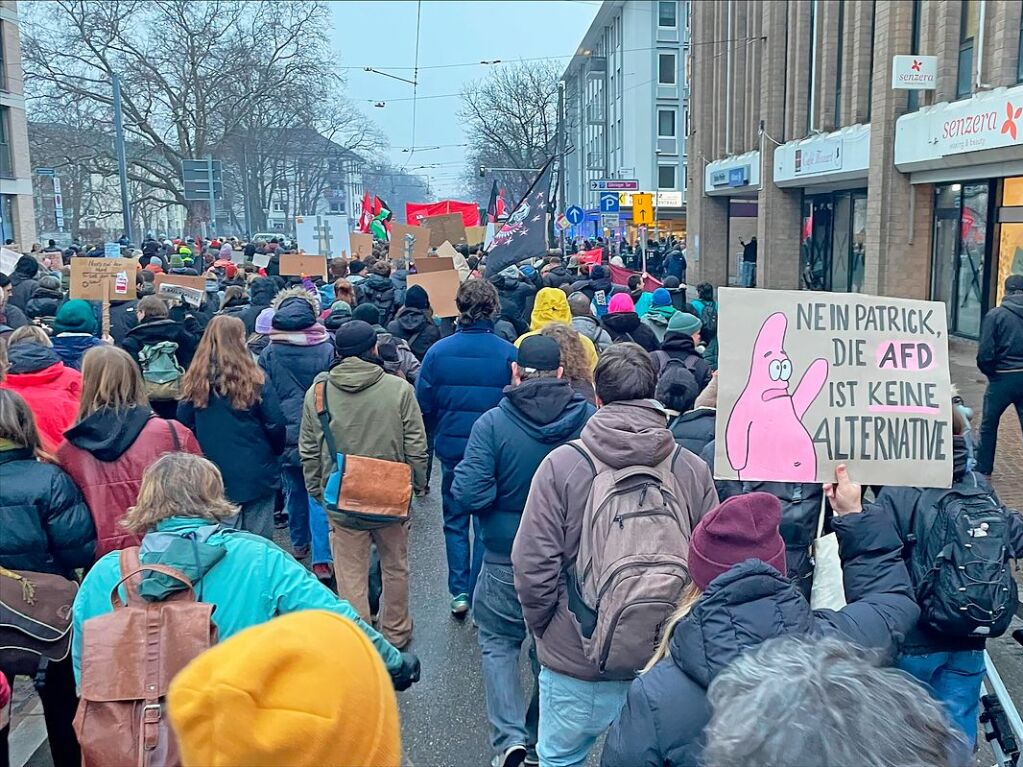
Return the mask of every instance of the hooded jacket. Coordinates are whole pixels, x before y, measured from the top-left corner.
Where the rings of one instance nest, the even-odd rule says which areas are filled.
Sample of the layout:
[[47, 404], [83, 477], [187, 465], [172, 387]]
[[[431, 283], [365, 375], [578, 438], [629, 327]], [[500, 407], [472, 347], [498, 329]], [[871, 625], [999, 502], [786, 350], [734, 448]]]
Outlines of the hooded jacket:
[[[516, 589], [527, 625], [534, 634], [540, 663], [553, 670], [585, 681], [607, 679], [583, 653], [577, 622], [568, 607], [565, 567], [577, 559], [584, 513], [594, 476], [587, 458], [569, 444], [552, 451], [539, 465], [528, 497], [512, 551]], [[666, 412], [654, 400], [634, 400], [606, 404], [589, 419], [580, 436], [584, 444], [603, 463], [615, 469], [638, 465], [655, 465], [670, 457], [677, 447], [666, 426]], [[696, 456], [682, 449], [672, 464], [693, 526], [719, 501], [708, 467]]]
[[1004, 297], [1001, 305], [989, 311], [983, 320], [977, 354], [977, 366], [990, 379], [997, 378], [1000, 374], [1012, 372], [1023, 372], [1023, 294], [1011, 294]]
[[51, 454], [63, 438], [64, 431], [73, 424], [76, 418], [81, 394], [81, 376], [79, 372], [65, 365], [53, 349], [29, 342], [22, 342], [9, 347], [8, 352], [10, 367], [5, 380], [0, 383], [0, 387], [16, 392], [24, 398], [34, 415], [44, 450]]
[[493, 322], [482, 320], [470, 326], [459, 326], [454, 334], [435, 343], [426, 354], [416, 382], [416, 394], [427, 429], [434, 435], [436, 455], [451, 468], [462, 459], [472, 427], [479, 416], [498, 404], [503, 395], [503, 390], [511, 381], [511, 364], [516, 358], [516, 347], [495, 335]]
[[665, 306], [651, 306], [642, 316], [641, 321], [653, 331], [659, 343], [663, 341], [667, 332], [668, 324], [673, 316], [677, 311], [673, 305]]
[[916, 622], [919, 612], [901, 555], [901, 543], [890, 519], [880, 510], [867, 507], [863, 512], [836, 518], [832, 524], [842, 553], [844, 584], [848, 605], [840, 610], [812, 610], [795, 585], [767, 564], [753, 558], [736, 565], [713, 580], [690, 612], [672, 631], [669, 656], [633, 681], [620, 716], [609, 730], [601, 763], [604, 767], [700, 765], [705, 741], [702, 733], [712, 714], [705, 693], [715, 677], [742, 653], [776, 637], [834, 635], [866, 648], [875, 648], [892, 656], [902, 635]]
[[655, 351], [660, 347], [656, 336], [651, 328], [641, 322], [639, 315], [634, 311], [606, 313], [601, 321], [611, 338], [613, 343], [632, 342], [636, 343], [649, 352]]
[[715, 439], [716, 408], [698, 407], [681, 415], [671, 423], [670, 429], [677, 443], [696, 455], [700, 455], [705, 447]]
[[686, 280], [687, 266], [686, 259], [680, 250], [674, 248], [666, 256], [663, 267], [665, 276], [672, 276], [677, 277], [683, 284]]
[[555, 288], [559, 289], [562, 285], [572, 283], [574, 279], [572, 275], [564, 265], [559, 265], [547, 271], [544, 275], [544, 283], [546, 287]]
[[54, 318], [63, 300], [63, 292], [59, 289], [49, 289], [37, 284], [31, 296], [25, 304], [25, 313], [30, 319], [49, 318]]
[[94, 560], [96, 536], [91, 516], [79, 490], [69, 476], [59, 467], [37, 460], [30, 449], [17, 446], [0, 448], [0, 517], [3, 521], [3, 533], [0, 537], [0, 566], [14, 570], [51, 573], [70, 577], [74, 569], [89, 566]]
[[233, 503], [242, 504], [275, 494], [280, 485], [280, 457], [285, 450], [286, 434], [285, 420], [273, 387], [265, 383], [261, 399], [248, 409], [242, 410], [236, 409], [229, 399], [212, 391], [206, 408], [197, 408], [189, 400], [181, 400], [177, 406], [177, 420], [193, 432], [204, 455], [220, 468], [224, 482], [225, 494]]
[[[399, 652], [363, 621], [347, 601], [341, 599], [321, 583], [304, 567], [270, 541], [259, 536], [213, 524], [202, 518], [173, 517], [159, 522], [143, 541], [140, 559], [143, 564], [165, 563], [183, 571], [196, 585], [196, 599], [215, 606], [213, 621], [222, 641], [249, 627], [267, 622], [276, 616], [304, 610], [321, 609], [331, 611], [351, 620], [370, 638], [389, 670], [398, 670], [402, 662]], [[112, 552], [99, 560], [86, 576], [72, 608], [73, 627], [72, 656], [76, 679], [80, 681], [84, 623], [91, 618], [111, 613], [110, 593], [120, 579], [119, 552]], [[139, 590], [159, 598], [171, 592], [164, 577], [151, 571], [144, 576]]]
[[23, 255], [18, 261], [10, 276], [12, 289], [9, 302], [23, 311], [27, 311], [27, 304], [40, 284], [36, 278], [39, 272], [39, 263], [32, 257]]
[[91, 348], [104, 345], [103, 341], [92, 334], [84, 333], [62, 333], [55, 336], [51, 339], [54, 350], [67, 367], [80, 371], [83, 356]]
[[247, 334], [252, 334], [255, 330], [256, 319], [263, 310], [270, 307], [271, 303], [278, 291], [277, 283], [273, 280], [268, 278], [256, 278], [251, 284], [249, 291], [249, 303], [237, 315], [245, 324]]
[[502, 564], [510, 564], [512, 546], [533, 477], [542, 460], [555, 448], [578, 437], [584, 425], [597, 409], [574, 391], [566, 379], [542, 378], [507, 387], [499, 405], [483, 414], [473, 426], [464, 458], [456, 468], [451, 494], [466, 512], [479, 516], [486, 560]]
[[[558, 323], [571, 327], [572, 317], [566, 294], [560, 288], [543, 288], [537, 293], [531, 317], [530, 331], [520, 336], [515, 342], [516, 348], [520, 345], [522, 340], [530, 336], [539, 334], [541, 330], [549, 324]], [[580, 339], [584, 347], [591, 369], [595, 369], [598, 359], [597, 351], [592, 341], [589, 337], [581, 335]]]
[[395, 337], [405, 340], [412, 352], [420, 362], [425, 358], [426, 353], [441, 337], [440, 330], [436, 323], [421, 309], [409, 307], [402, 307], [396, 314], [394, 319], [387, 326], [387, 331]]
[[192, 433], [179, 422], [160, 419], [147, 407], [136, 406], [123, 411], [99, 410], [70, 428], [56, 452], [57, 461], [81, 489], [95, 524], [97, 537], [96, 557], [100, 557], [108, 552], [137, 544], [139, 537], [123, 529], [119, 524], [129, 508], [136, 503], [142, 475], [155, 460], [165, 453], [179, 450], [198, 455], [203, 454]]
[[127, 332], [121, 347], [141, 366], [139, 355], [144, 347], [165, 341], [175, 342], [178, 346], [175, 356], [180, 366], [186, 370], [190, 365], [199, 341], [198, 336], [188, 332], [182, 323], [169, 318], [152, 319], [145, 318]]
[[507, 319], [515, 325], [518, 333], [523, 332], [527, 329], [536, 293], [536, 288], [533, 284], [518, 277], [518, 271], [515, 267], [511, 267], [496, 276], [491, 280], [498, 292], [501, 305], [501, 316]]
[[375, 274], [371, 275], [357, 285], [357, 293], [360, 303], [373, 303], [379, 309], [381, 316], [381, 324], [386, 325], [393, 317], [396, 305], [396, 290], [395, 285], [390, 278]]
[[584, 316], [573, 316], [571, 322], [571, 327], [592, 342], [599, 355], [601, 353], [612, 344], [611, 337], [594, 317], [582, 315]]
[[[427, 452], [426, 433], [421, 413], [412, 386], [397, 376], [386, 374], [380, 366], [358, 357], [347, 357], [328, 372], [317, 376], [316, 381], [327, 381], [326, 402], [329, 412], [331, 432], [338, 452], [408, 464], [412, 468], [413, 489], [419, 493], [427, 486]], [[315, 385], [305, 395], [298, 449], [302, 464], [306, 487], [311, 496], [322, 502], [325, 485], [335, 465], [334, 456], [330, 455], [316, 408]]]

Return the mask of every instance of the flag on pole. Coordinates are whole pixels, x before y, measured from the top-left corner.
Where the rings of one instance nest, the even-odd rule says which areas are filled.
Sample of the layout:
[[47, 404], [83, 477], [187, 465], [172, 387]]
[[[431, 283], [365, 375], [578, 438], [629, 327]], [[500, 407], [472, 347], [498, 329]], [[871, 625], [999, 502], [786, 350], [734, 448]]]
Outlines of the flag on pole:
[[389, 241], [390, 223], [393, 217], [390, 206], [378, 196], [375, 196], [373, 202], [370, 214], [371, 218], [369, 225], [371, 231], [376, 239], [385, 241]]
[[373, 217], [371, 210], [372, 205], [370, 196], [368, 192], [364, 192], [361, 208], [361, 212], [358, 221], [358, 231], [362, 233], [370, 233], [370, 228]]
[[494, 235], [488, 252], [486, 272], [488, 277], [493, 276], [509, 266], [524, 260], [546, 255], [547, 245], [549, 200], [553, 177], [553, 158], [545, 164], [529, 189], [513, 210], [507, 221]]

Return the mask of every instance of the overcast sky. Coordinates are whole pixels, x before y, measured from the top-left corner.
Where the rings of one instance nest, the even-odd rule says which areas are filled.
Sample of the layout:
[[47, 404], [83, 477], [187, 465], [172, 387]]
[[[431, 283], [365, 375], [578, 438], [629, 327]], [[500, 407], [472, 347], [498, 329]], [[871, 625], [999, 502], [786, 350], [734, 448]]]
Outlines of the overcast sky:
[[[598, 0], [423, 0], [421, 7], [418, 94], [413, 145], [413, 86], [378, 74], [362, 71], [367, 65], [412, 80], [415, 59], [417, 1], [395, 0], [368, 3], [358, 0], [331, 3], [334, 14], [334, 41], [347, 77], [350, 98], [381, 128], [391, 145], [390, 159], [400, 167], [407, 163], [410, 172], [428, 174], [437, 198], [460, 196], [463, 190], [459, 178], [464, 162], [464, 147], [465, 137], [455, 115], [461, 103], [457, 95], [467, 83], [484, 75], [488, 67], [477, 62], [498, 59], [508, 61], [556, 56], [566, 65], [600, 6]], [[373, 107], [378, 100], [387, 103], [383, 109]], [[401, 150], [416, 146], [415, 156]], [[424, 164], [437, 167], [413, 169]]]

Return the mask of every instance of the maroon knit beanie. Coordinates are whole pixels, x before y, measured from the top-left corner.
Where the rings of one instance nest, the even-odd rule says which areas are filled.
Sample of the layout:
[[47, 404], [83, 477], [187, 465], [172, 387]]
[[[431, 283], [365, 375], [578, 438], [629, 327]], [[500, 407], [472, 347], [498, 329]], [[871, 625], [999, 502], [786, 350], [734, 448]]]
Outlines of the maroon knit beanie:
[[781, 508], [779, 500], [769, 493], [756, 492], [730, 498], [706, 514], [693, 531], [689, 553], [689, 567], [692, 580], [701, 590], [705, 590], [714, 579], [735, 565], [749, 559], [759, 559], [779, 571], [783, 576], [786, 572], [785, 545], [779, 531]]

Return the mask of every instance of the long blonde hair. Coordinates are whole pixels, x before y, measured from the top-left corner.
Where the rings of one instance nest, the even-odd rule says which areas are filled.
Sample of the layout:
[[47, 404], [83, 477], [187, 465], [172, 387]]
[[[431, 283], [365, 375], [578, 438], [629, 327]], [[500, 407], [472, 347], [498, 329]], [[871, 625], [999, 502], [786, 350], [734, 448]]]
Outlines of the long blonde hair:
[[204, 518], [214, 523], [238, 513], [238, 508], [225, 498], [222, 476], [218, 468], [204, 457], [182, 452], [170, 452], [159, 457], [143, 474], [136, 505], [129, 508], [120, 525], [128, 530], [140, 534], [152, 529], [158, 522], [173, 517]]
[[704, 592], [691, 580], [683, 589], [677, 608], [665, 624], [661, 638], [654, 654], [640, 673], [645, 673], [651, 669], [660, 661], [668, 656], [671, 638], [675, 628], [690, 612]]
[[149, 404], [140, 370], [128, 353], [114, 346], [103, 345], [91, 348], [84, 356], [82, 362], [82, 388], [78, 416], [79, 422], [96, 412], [103, 409], [122, 411], [138, 406], [145, 406]]

